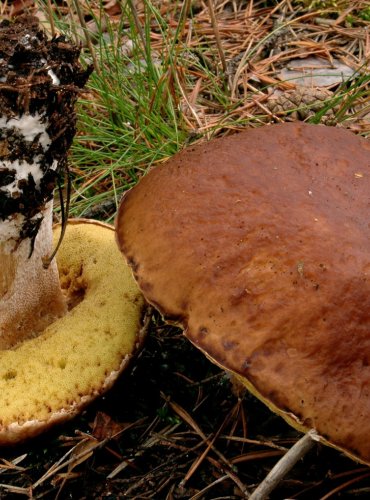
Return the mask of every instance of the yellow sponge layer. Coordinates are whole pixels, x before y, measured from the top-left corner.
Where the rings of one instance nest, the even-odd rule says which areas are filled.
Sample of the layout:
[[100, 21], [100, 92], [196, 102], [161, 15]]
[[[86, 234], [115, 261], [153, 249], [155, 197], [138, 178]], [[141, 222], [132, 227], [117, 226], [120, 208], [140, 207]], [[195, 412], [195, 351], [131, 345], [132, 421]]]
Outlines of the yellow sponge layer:
[[54, 422], [64, 420], [71, 417], [93, 398], [109, 388], [141, 342], [141, 323], [144, 305], [144, 300], [133, 279], [131, 273], [116, 246], [114, 229], [109, 226], [94, 222], [70, 221], [57, 258], [61, 281], [72, 307], [66, 315], [53, 323], [37, 338], [25, 341], [15, 349], [0, 352], [0, 444], [5, 444], [23, 439], [40, 432]]

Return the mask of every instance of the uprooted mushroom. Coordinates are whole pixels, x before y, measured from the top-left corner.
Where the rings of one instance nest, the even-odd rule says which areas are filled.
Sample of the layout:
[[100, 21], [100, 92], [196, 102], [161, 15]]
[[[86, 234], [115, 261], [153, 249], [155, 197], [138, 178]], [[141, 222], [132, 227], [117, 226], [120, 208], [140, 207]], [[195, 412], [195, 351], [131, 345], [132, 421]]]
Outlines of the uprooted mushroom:
[[370, 465], [370, 268], [369, 240], [370, 146], [368, 141], [342, 129], [298, 123], [287, 123], [250, 130], [185, 149], [161, 166], [154, 168], [123, 198], [116, 222], [118, 243], [129, 264], [144, 295], [168, 320], [179, 324], [187, 337], [213, 361], [235, 374], [256, 395], [297, 429], [305, 432], [315, 430], [317, 439], [342, 451], [356, 460]]
[[113, 227], [90, 221], [77, 220], [69, 224], [57, 257], [58, 263], [52, 257], [60, 239], [60, 227], [53, 238], [52, 220], [53, 192], [66, 167], [68, 149], [75, 133], [76, 121], [74, 106], [80, 91], [88, 79], [90, 68], [83, 69], [78, 60], [80, 51], [61, 36], [49, 40], [34, 17], [21, 17], [12, 22], [3, 21], [0, 25], [0, 330], [0, 444], [15, 442], [38, 433], [52, 424], [71, 417], [96, 396], [111, 385], [142, 341], [141, 321], [144, 309], [143, 299], [116, 247]]

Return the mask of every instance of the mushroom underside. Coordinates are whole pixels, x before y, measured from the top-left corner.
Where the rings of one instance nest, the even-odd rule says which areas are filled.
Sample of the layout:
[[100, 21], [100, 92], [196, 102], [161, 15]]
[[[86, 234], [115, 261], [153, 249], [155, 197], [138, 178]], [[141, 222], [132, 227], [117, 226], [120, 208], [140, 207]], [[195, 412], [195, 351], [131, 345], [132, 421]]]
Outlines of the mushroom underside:
[[301, 430], [316, 429], [326, 442], [344, 451], [353, 458], [370, 464], [369, 420], [370, 408], [370, 271], [369, 238], [370, 146], [368, 141], [342, 129], [298, 123], [288, 123], [249, 130], [186, 149], [161, 166], [154, 168], [123, 198], [116, 222], [118, 242], [146, 298], [169, 320], [181, 324], [187, 337], [211, 359], [221, 366], [239, 375], [250, 389], [272, 408]]
[[[114, 231], [112, 227], [101, 223], [78, 220], [70, 222], [57, 257], [62, 289], [66, 296], [70, 311], [50, 325], [36, 338], [26, 340], [13, 349], [0, 351], [0, 445], [7, 445], [35, 436], [55, 424], [70, 419], [78, 413], [90, 402], [110, 387], [141, 345], [143, 338], [142, 322], [144, 311], [144, 299], [114, 243]], [[56, 239], [60, 229], [55, 229]]]

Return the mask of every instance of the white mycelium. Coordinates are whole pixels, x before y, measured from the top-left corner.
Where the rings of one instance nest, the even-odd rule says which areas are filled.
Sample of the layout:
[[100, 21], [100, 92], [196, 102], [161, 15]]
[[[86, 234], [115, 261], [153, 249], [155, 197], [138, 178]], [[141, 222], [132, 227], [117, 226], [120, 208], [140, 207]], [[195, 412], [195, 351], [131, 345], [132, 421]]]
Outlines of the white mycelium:
[[[49, 75], [52, 80], [52, 84], [56, 86], [60, 85], [60, 81], [59, 79], [53, 70], [51, 68], [47, 70], [47, 74]], [[45, 65], [47, 65], [47, 60], [43, 58], [41, 58], [40, 62]]]
[[5, 247], [9, 252], [13, 250], [19, 237], [20, 228], [22, 227], [25, 220], [24, 215], [20, 214], [15, 215], [17, 216], [12, 216], [7, 219], [0, 221], [0, 241], [7, 244]]
[[0, 117], [0, 128], [13, 129], [23, 135], [24, 139], [31, 142], [39, 135], [38, 141], [45, 151], [49, 147], [51, 143], [49, 135], [46, 130], [47, 124], [45, 121], [45, 117], [37, 113], [33, 115], [25, 114], [21, 117], [17, 117], [9, 119], [3, 116]]
[[[59, 286], [58, 272], [55, 260], [45, 270], [43, 264], [51, 254], [53, 249], [52, 236], [52, 208], [53, 202], [49, 201], [32, 217], [22, 213], [13, 213], [4, 219], [0, 219], [0, 261], [2, 265], [2, 271], [0, 275], [0, 349], [15, 345], [17, 342], [36, 334], [54, 319], [65, 312], [65, 300]], [[45, 117], [36, 113], [35, 115], [26, 114], [21, 117], [12, 118], [0, 117], [0, 127], [5, 137], [18, 137], [29, 143], [39, 146], [35, 155], [29, 162], [22, 158], [11, 161], [7, 159], [0, 160], [0, 171], [5, 171], [14, 177], [11, 183], [0, 187], [0, 192], [5, 192], [6, 197], [16, 199], [24, 195], [19, 182], [23, 180], [29, 183], [32, 176], [35, 191], [40, 191], [42, 179], [46, 172], [41, 168], [43, 157], [52, 143], [47, 130], [48, 122]], [[22, 235], [25, 225], [33, 226], [35, 230], [33, 235]], [[58, 163], [55, 159], [48, 168], [56, 170]], [[18, 311], [22, 311], [21, 317]]]
[[0, 187], [0, 191], [7, 192], [11, 196], [21, 194], [22, 190], [18, 186], [18, 181], [23, 180], [27, 180], [30, 174], [35, 182], [36, 189], [39, 189], [41, 180], [43, 176], [43, 172], [40, 167], [39, 161], [41, 157], [36, 157], [34, 163], [30, 164], [24, 161], [20, 160], [16, 160], [13, 162], [8, 161], [4, 161], [0, 162], [0, 172], [2, 168], [8, 169], [15, 172], [15, 177], [13, 181], [7, 185]]
[[[37, 113], [33, 115], [25, 114], [21, 117], [17, 117], [9, 119], [3, 116], [0, 117], [0, 129], [9, 129], [23, 137], [26, 142], [32, 142], [36, 139], [45, 152], [51, 144], [50, 136], [46, 131], [48, 124], [44, 116]], [[28, 180], [29, 176], [33, 178], [35, 185], [35, 189], [39, 190], [41, 180], [45, 173], [41, 168], [42, 155], [36, 155], [33, 159], [32, 163], [17, 159], [13, 161], [5, 160], [0, 161], [0, 170], [8, 170], [14, 174], [14, 179], [11, 183], [0, 187], [0, 191], [6, 192], [9, 197], [21, 196], [22, 191], [18, 184], [22, 180]], [[0, 220], [0, 242], [7, 243], [4, 247], [4, 250], [13, 251], [19, 237], [25, 218], [21, 213], [4, 220]], [[51, 167], [54, 170], [57, 166], [57, 162], [54, 161]], [[40, 217], [41, 215], [35, 216], [34, 219]]]
[[[18, 248], [19, 242], [20, 232], [25, 222], [25, 216], [22, 214], [16, 214], [4, 220], [0, 220], [0, 256], [1, 252], [9, 254], [14, 252], [15, 249]], [[47, 224], [52, 225], [52, 214], [45, 209], [44, 210], [30, 219], [30, 223], [36, 223], [38, 220], [43, 219], [48, 216]], [[30, 241], [26, 240], [28, 246], [30, 245]], [[52, 205], [52, 201], [48, 203]], [[51, 250], [49, 247], [49, 254]], [[45, 253], [45, 257], [48, 255]]]
[[51, 68], [47, 72], [50, 77], [51, 77], [53, 85], [54, 85], [58, 86], [60, 84], [60, 80], [59, 79]]

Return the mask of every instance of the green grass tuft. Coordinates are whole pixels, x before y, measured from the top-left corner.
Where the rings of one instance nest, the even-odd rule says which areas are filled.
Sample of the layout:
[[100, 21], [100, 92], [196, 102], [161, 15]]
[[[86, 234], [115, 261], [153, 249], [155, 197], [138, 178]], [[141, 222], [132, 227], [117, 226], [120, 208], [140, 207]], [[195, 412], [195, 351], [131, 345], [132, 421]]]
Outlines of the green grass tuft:
[[[171, 31], [165, 19], [148, 2], [146, 29], [140, 32], [137, 28], [133, 11], [126, 2], [119, 23], [114, 25], [102, 9], [98, 16], [93, 9], [90, 14], [95, 31], [87, 31], [94, 53], [93, 59], [87, 49], [82, 53], [86, 64], [97, 63], [97, 67], [90, 78], [86, 91], [81, 97], [78, 107], [79, 132], [71, 149], [70, 162], [73, 181], [70, 215], [84, 217], [95, 205], [109, 201], [116, 206], [122, 193], [130, 187], [155, 163], [162, 161], [176, 152], [186, 140], [186, 132], [181, 122], [174, 72], [176, 68], [173, 61], [174, 47], [173, 39], [168, 40], [170, 51], [159, 54], [151, 50], [149, 27], [153, 24], [162, 32], [163, 37], [171, 37]], [[69, 14], [68, 18], [57, 16], [54, 21], [58, 31], [73, 39], [83, 36], [75, 17]]]

